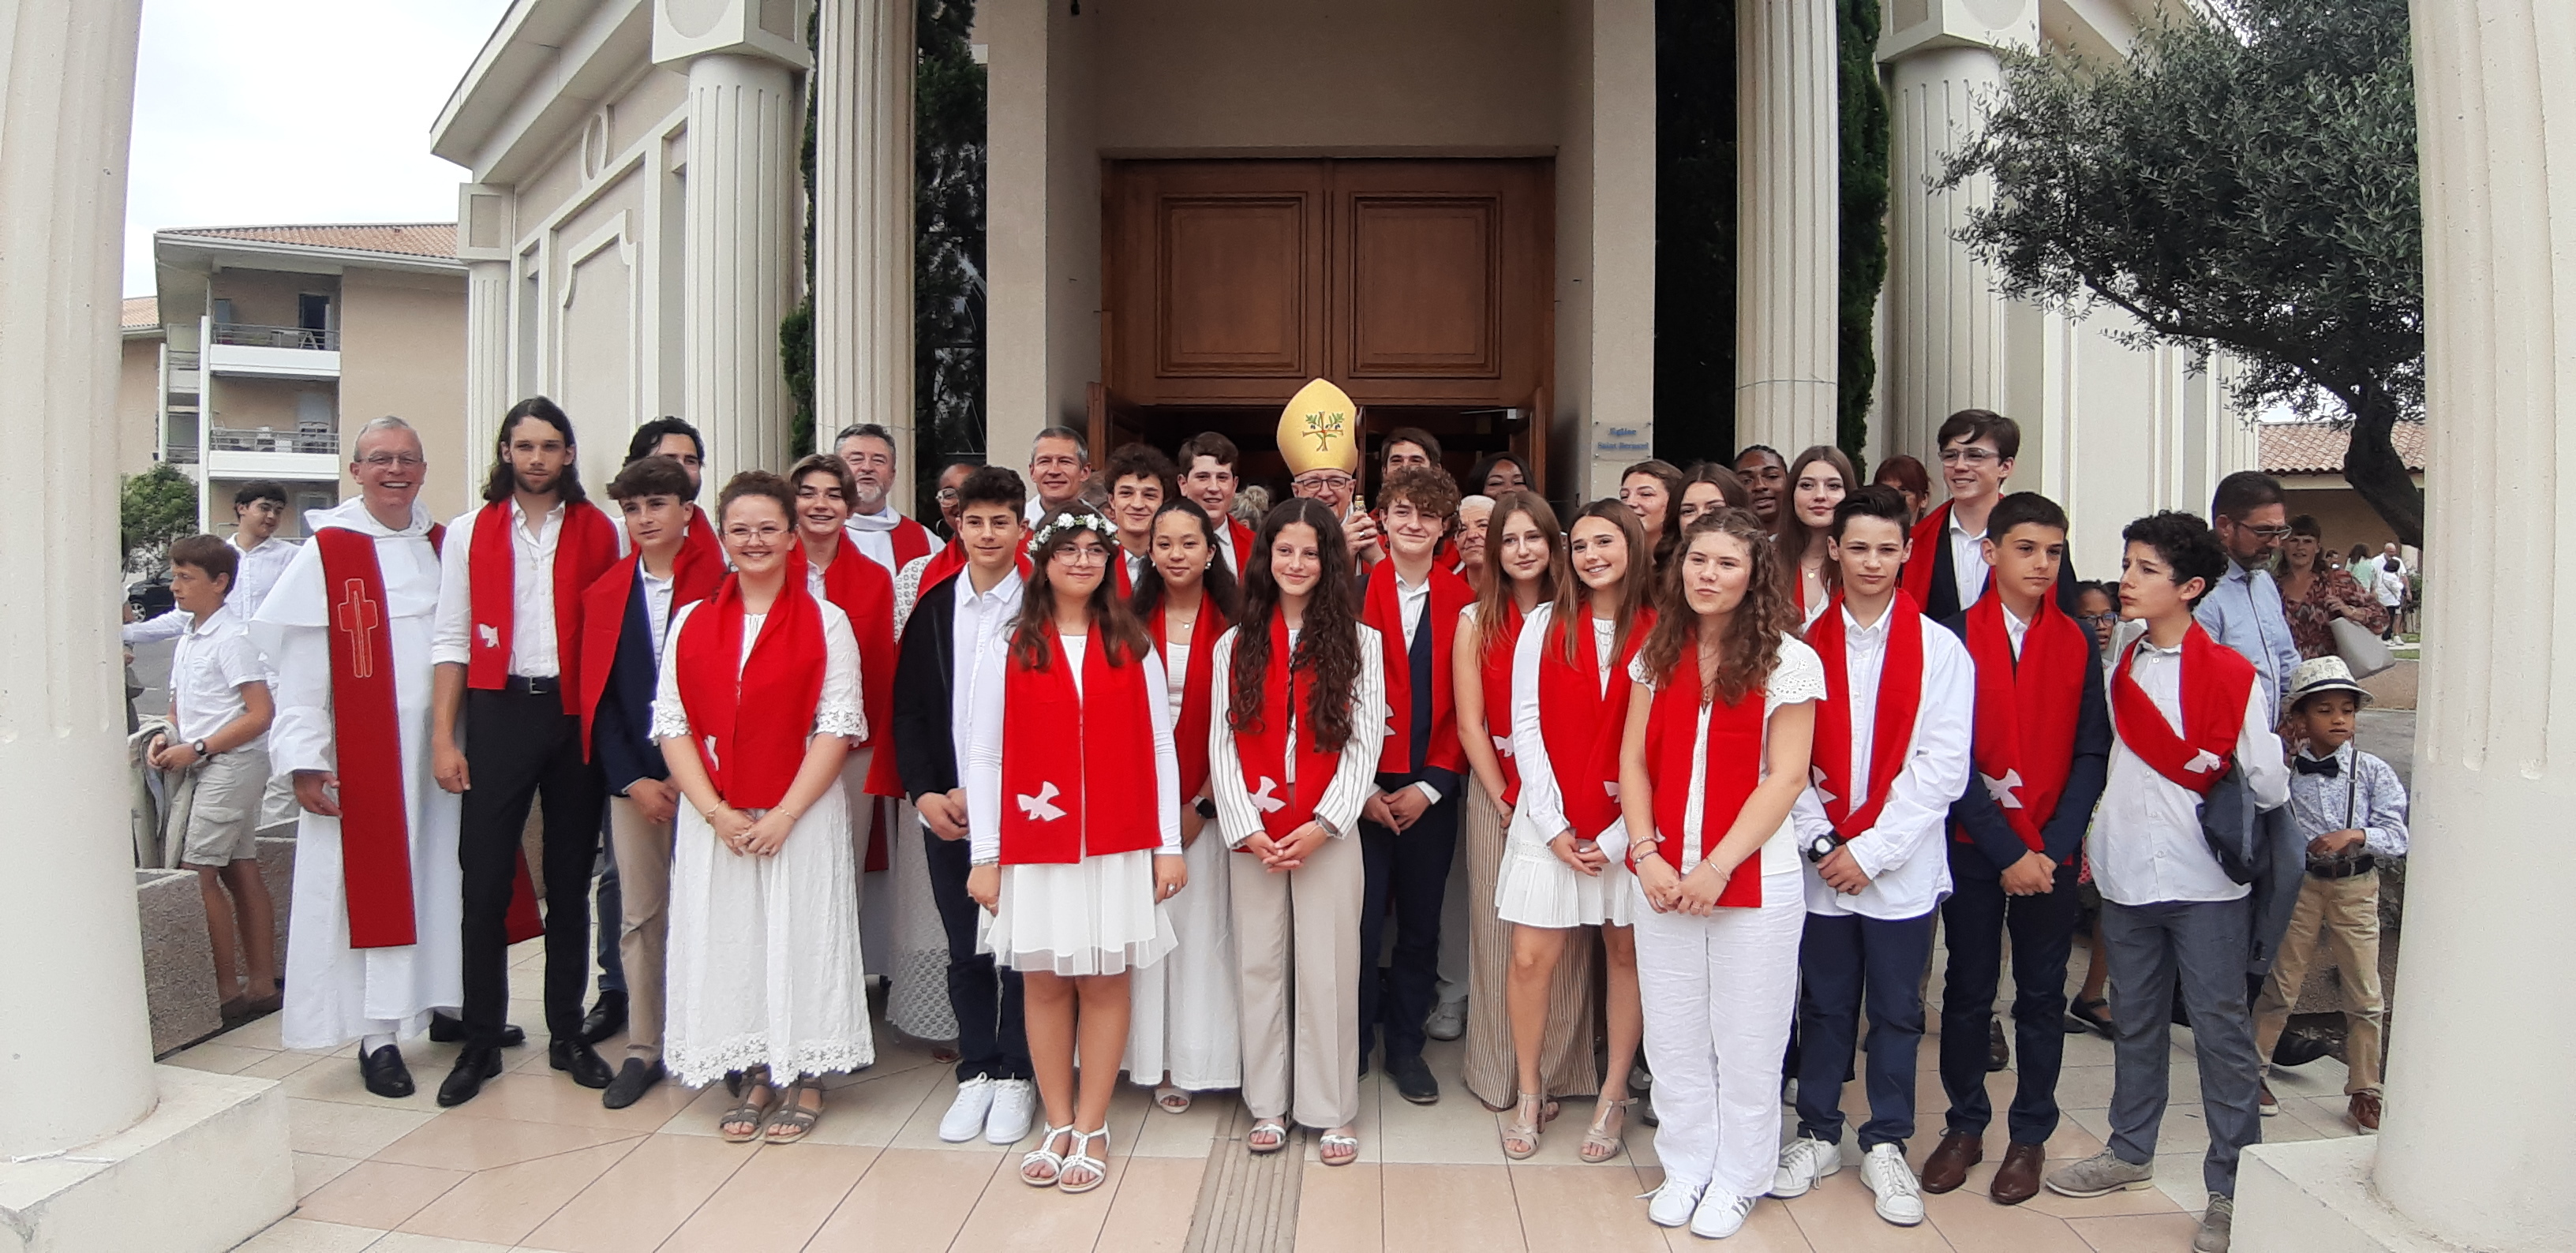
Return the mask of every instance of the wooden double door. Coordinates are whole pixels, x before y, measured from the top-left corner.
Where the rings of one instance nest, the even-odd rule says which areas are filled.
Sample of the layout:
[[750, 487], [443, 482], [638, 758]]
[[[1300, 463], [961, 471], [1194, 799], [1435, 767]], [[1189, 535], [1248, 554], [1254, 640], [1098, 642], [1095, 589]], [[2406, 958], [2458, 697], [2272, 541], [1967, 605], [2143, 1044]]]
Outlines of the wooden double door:
[[1284, 484], [1274, 433], [1279, 407], [1311, 377], [1329, 378], [1362, 407], [1366, 456], [1392, 426], [1420, 426], [1441, 439], [1451, 471], [1462, 477], [1485, 452], [1515, 451], [1543, 474], [1546, 396], [1552, 368], [1553, 170], [1549, 160], [1114, 160], [1105, 170], [1103, 387], [1092, 409], [1096, 447], [1140, 438], [1168, 449], [1199, 430], [1221, 430], [1244, 449], [1248, 479]]

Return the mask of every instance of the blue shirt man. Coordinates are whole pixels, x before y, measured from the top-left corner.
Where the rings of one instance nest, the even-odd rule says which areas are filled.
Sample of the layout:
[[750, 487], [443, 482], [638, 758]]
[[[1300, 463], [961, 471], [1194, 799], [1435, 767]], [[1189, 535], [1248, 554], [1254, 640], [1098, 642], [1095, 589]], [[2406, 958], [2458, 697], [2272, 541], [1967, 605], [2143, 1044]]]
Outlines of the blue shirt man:
[[[2301, 659], [2289, 627], [2281, 594], [2269, 569], [2247, 567], [2231, 555], [2228, 571], [2194, 611], [2198, 620], [2218, 642], [2255, 662], [2266, 708], [2277, 709], [2282, 687]], [[2234, 529], [2243, 532], [2255, 531], [2261, 524], [2240, 522]]]

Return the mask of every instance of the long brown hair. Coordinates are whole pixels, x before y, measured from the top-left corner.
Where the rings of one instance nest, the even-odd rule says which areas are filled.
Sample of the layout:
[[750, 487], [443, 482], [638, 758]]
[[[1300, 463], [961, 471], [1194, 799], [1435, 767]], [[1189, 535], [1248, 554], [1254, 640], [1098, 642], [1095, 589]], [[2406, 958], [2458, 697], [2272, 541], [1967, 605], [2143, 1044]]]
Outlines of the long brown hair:
[[[1866, 486], [1857, 479], [1854, 466], [1839, 448], [1829, 445], [1817, 445], [1804, 450], [1791, 465], [1787, 473], [1782, 507], [1776, 522], [1776, 532], [1783, 556], [1791, 563], [1800, 562], [1813, 538], [1822, 528], [1809, 528], [1798, 518], [1795, 504], [1797, 483], [1806, 468], [1817, 463], [1828, 464], [1841, 475], [1845, 496]], [[1793, 581], [1797, 573], [1793, 567], [1790, 572]]]
[[1659, 534], [1649, 537], [1652, 547], [1649, 564], [1657, 566], [1673, 551], [1680, 531], [1679, 514], [1681, 499], [1686, 487], [1686, 477], [1678, 467], [1659, 458], [1651, 458], [1627, 467], [1620, 476], [1619, 483], [1624, 485], [1626, 478], [1642, 473], [1656, 478], [1662, 485], [1666, 498], [1665, 514]]
[[1244, 603], [1230, 663], [1228, 729], [1239, 734], [1261, 728], [1273, 620], [1281, 593], [1272, 571], [1271, 549], [1284, 526], [1302, 523], [1314, 529], [1323, 570], [1307, 606], [1290, 667], [1307, 670], [1312, 679], [1306, 718], [1316, 748], [1338, 753], [1354, 732], [1352, 704], [1361, 668], [1356, 598], [1343, 530], [1333, 511], [1309, 498], [1293, 497], [1272, 508], [1261, 525], [1255, 547], [1244, 559]]
[[[1043, 672], [1051, 667], [1049, 636], [1054, 624], [1055, 602], [1049, 580], [1049, 560], [1085, 531], [1099, 537], [1107, 549], [1101, 583], [1090, 596], [1088, 610], [1096, 644], [1104, 650], [1103, 660], [1114, 667], [1143, 654], [1152, 647], [1135, 613], [1116, 589], [1114, 575], [1105, 565], [1121, 559], [1114, 526], [1089, 505], [1078, 504], [1051, 509], [1040, 522], [1045, 537], [1030, 553], [1031, 569], [1009, 642], [1012, 662], [1026, 669]], [[1099, 527], [1086, 524], [1060, 525], [1070, 519], [1098, 518]]]
[[[1202, 592], [1226, 621], [1231, 622], [1241, 610], [1240, 584], [1224, 561], [1218, 539], [1218, 525], [1198, 503], [1176, 496], [1165, 500], [1154, 515], [1152, 526], [1156, 530], [1166, 515], [1180, 513], [1196, 521], [1210, 553], [1210, 562], [1202, 578]], [[1149, 620], [1161, 606], [1168, 587], [1151, 555], [1151, 534], [1149, 529], [1148, 552], [1144, 569], [1135, 582], [1131, 604], [1135, 616], [1141, 621]]]
[[1717, 534], [1735, 538], [1747, 550], [1748, 577], [1742, 602], [1729, 618], [1714, 674], [1701, 674], [1701, 698], [1715, 697], [1733, 705], [1764, 685], [1778, 664], [1780, 639], [1798, 634], [1803, 618], [1794, 599], [1787, 594], [1779, 571], [1784, 560], [1759, 518], [1749, 510], [1727, 508], [1705, 514], [1684, 531], [1674, 562], [1659, 572], [1659, 615], [1641, 651], [1640, 660], [1653, 685], [1659, 688], [1685, 655], [1696, 661], [1699, 621], [1682, 590], [1690, 550], [1702, 536]]
[[[1575, 628], [1591, 629], [1582, 619], [1590, 612], [1591, 589], [1570, 568], [1571, 526], [1587, 518], [1598, 518], [1616, 528], [1627, 550], [1627, 568], [1615, 590], [1611, 617], [1615, 627], [1610, 657], [1624, 657], [1629, 637], [1642, 610], [1650, 604], [1656, 568], [1650, 560], [1642, 524], [1632, 509], [1616, 499], [1603, 499], [1583, 508], [1568, 527], [1564, 552], [1568, 553], [1569, 572], [1560, 585], [1553, 612], [1561, 659], [1571, 665], [1577, 658]], [[1677, 513], [1677, 499], [1671, 509]]]
[[1485, 567], [1479, 577], [1475, 610], [1467, 628], [1473, 631], [1479, 655], [1502, 639], [1498, 629], [1489, 634], [1489, 628], [1498, 627], [1516, 602], [1511, 578], [1500, 569], [1497, 542], [1513, 515], [1526, 515], [1547, 539], [1551, 556], [1538, 578], [1542, 603], [1560, 599], [1569, 580], [1565, 536], [1550, 505], [1532, 491], [1514, 490], [1496, 498], [1488, 529]]

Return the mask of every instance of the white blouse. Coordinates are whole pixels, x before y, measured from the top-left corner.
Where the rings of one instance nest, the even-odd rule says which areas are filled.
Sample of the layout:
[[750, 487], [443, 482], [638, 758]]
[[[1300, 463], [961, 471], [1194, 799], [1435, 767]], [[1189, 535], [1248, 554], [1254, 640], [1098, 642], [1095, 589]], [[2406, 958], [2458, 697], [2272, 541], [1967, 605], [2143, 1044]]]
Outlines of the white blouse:
[[[861, 702], [858, 649], [845, 613], [837, 606], [817, 599], [822, 621], [826, 652], [824, 680], [816, 708], [812, 734], [865, 738], [868, 733]], [[651, 720], [653, 739], [687, 739], [693, 734], [679, 689], [677, 651], [685, 625], [697, 609], [709, 602], [699, 600], [679, 609], [665, 638]], [[742, 662], [747, 662], [767, 615], [746, 614], [742, 634]]]
[[[1757, 779], [1768, 779], [1768, 740], [1771, 716], [1782, 706], [1820, 701], [1827, 693], [1822, 663], [1813, 649], [1798, 639], [1784, 635], [1780, 638], [1778, 660], [1765, 685], [1764, 725]], [[1695, 742], [1682, 826], [1685, 832], [1699, 832], [1705, 825], [1705, 789], [1711, 702], [1703, 701], [1695, 725]], [[1785, 814], [1780, 826], [1764, 844], [1759, 853], [1764, 878], [1800, 869], [1794, 822]], [[1680, 849], [1683, 873], [1695, 868], [1700, 859], [1696, 841], [1685, 839]], [[1630, 665], [1630, 678], [1653, 689], [1656, 680], [1646, 673], [1642, 654]]]

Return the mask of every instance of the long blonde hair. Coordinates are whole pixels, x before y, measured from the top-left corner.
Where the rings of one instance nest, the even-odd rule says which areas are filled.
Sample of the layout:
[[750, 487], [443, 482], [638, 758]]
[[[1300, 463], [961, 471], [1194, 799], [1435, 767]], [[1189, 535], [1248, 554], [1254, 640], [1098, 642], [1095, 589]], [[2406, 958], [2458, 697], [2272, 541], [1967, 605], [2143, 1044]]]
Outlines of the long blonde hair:
[[1513, 515], [1526, 515], [1546, 538], [1550, 553], [1548, 563], [1538, 576], [1542, 603], [1559, 599], [1569, 578], [1565, 536], [1551, 507], [1535, 493], [1525, 490], [1505, 491], [1495, 502], [1487, 533], [1486, 558], [1476, 591], [1475, 611], [1468, 623], [1479, 655], [1503, 640], [1499, 627], [1516, 603], [1511, 577], [1503, 572], [1498, 555], [1500, 538]]

